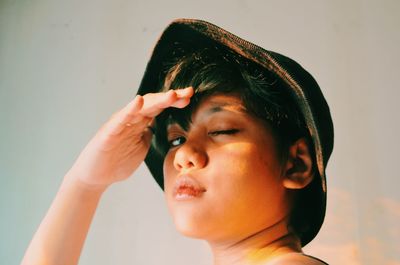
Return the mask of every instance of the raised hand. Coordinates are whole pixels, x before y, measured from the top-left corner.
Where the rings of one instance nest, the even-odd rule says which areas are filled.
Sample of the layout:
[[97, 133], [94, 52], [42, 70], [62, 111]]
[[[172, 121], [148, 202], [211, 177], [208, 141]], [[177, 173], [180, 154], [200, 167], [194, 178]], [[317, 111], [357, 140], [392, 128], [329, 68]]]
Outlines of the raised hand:
[[84, 149], [71, 169], [67, 177], [71, 175], [90, 188], [104, 188], [115, 182], [128, 178], [144, 159], [148, 151], [152, 137], [152, 133], [149, 128], [154, 118], [166, 108], [171, 107], [182, 108], [188, 105], [191, 97], [194, 93], [193, 88], [189, 87], [184, 89], [172, 90], [160, 93], [150, 93], [143, 96], [136, 96], [133, 101], [117, 112], [105, 123]]
[[149, 149], [152, 134], [148, 127], [156, 116], [166, 108], [171, 107], [183, 108], [189, 104], [190, 98], [194, 92], [192, 88], [180, 89], [163, 93], [155, 93], [138, 96], [124, 108], [117, 112], [106, 122], [83, 150], [74, 164], [67, 174], [50, 208], [38, 229], [27, 250], [21, 264], [26, 265], [53, 264], [78, 264], [80, 253], [91, 222], [101, 196], [110, 184], [128, 178], [144, 159]]

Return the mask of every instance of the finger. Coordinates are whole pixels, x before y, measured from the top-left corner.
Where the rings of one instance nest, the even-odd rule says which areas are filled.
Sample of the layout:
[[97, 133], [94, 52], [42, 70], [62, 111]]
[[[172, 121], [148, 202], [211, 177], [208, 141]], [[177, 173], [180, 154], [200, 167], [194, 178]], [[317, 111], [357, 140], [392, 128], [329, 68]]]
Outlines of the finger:
[[178, 98], [189, 98], [194, 95], [194, 88], [192, 87], [185, 87], [187, 88], [173, 90], [177, 93]]
[[171, 107], [179, 108], [183, 108], [190, 104], [190, 98], [183, 98], [181, 99], [180, 99], [171, 104]]
[[177, 107], [181, 108], [189, 104], [190, 98], [193, 94], [193, 88], [189, 87], [189, 88], [174, 90], [170, 90], [166, 92], [160, 93], [148, 94], [144, 96], [144, 104], [140, 112], [141, 114], [146, 116], [155, 117], [165, 109], [171, 107]]
[[142, 95], [137, 95], [134, 100], [127, 105], [123, 110], [123, 112], [120, 123], [123, 124], [128, 124], [128, 126], [138, 123], [139, 123], [143, 120], [144, 116], [140, 112], [140, 111], [143, 107], [144, 103], [144, 99]]
[[133, 114], [139, 112], [139, 111], [142, 107], [144, 103], [143, 97], [140, 95], [136, 95], [134, 99], [124, 107], [124, 112], [125, 110], [127, 114]]
[[138, 95], [121, 110], [113, 115], [109, 122], [105, 126], [105, 132], [112, 135], [120, 134], [126, 127], [132, 127], [128, 130], [134, 134], [139, 134], [147, 127], [150, 120], [157, 115], [162, 112], [165, 108], [172, 107], [182, 108], [188, 105], [190, 101], [190, 97], [195, 93], [192, 87], [187, 88], [174, 90], [170, 90], [166, 92], [158, 93], [150, 93], [143, 96]]
[[[138, 95], [122, 109], [113, 115], [109, 121], [105, 124], [104, 128], [104, 132], [108, 134], [115, 135], [119, 134], [125, 127], [130, 126], [134, 123], [140, 122], [144, 118], [142, 115], [138, 115], [139, 110], [143, 107], [143, 96]], [[136, 121], [133, 120], [136, 118]]]

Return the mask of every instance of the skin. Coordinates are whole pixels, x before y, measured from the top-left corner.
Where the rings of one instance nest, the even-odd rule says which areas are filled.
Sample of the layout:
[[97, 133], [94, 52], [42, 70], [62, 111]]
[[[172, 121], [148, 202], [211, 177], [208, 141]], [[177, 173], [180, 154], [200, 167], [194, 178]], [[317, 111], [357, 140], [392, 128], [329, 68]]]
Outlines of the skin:
[[168, 107], [182, 108], [189, 104], [190, 98], [193, 94], [193, 88], [188, 88], [180, 90], [137, 96], [127, 105], [116, 113], [106, 122], [83, 150], [70, 170], [66, 174], [59, 190], [51, 206], [34, 236], [25, 254], [21, 264], [35, 264], [39, 265], [58, 264], [77, 264], [91, 222], [101, 196], [111, 184], [128, 178], [143, 161], [150, 145], [151, 133], [147, 128], [155, 116]]
[[[186, 133], [178, 124], [169, 125], [168, 138], [181, 141], [170, 149], [164, 161], [165, 193], [168, 204], [179, 230], [190, 237], [208, 238], [212, 242], [231, 241], [261, 230], [265, 227], [273, 225], [278, 219], [283, 219], [289, 210], [289, 203], [280, 178], [282, 170], [278, 157], [274, 139], [270, 131], [259, 121], [244, 112], [240, 99], [233, 96], [218, 95], [210, 97], [201, 104], [193, 116], [190, 128]], [[182, 202], [174, 199], [172, 189], [180, 175], [189, 175], [196, 179], [207, 191], [199, 198]]]
[[[275, 257], [286, 253], [301, 252], [300, 240], [288, 231], [287, 226], [291, 203], [291, 188], [302, 188], [307, 181], [293, 181], [294, 174], [298, 178], [303, 179], [305, 175], [299, 176], [299, 168], [305, 169], [303, 161], [301, 167], [294, 167], [297, 154], [299, 142], [292, 147], [288, 161], [280, 161], [275, 139], [270, 128], [263, 122], [247, 113], [240, 99], [234, 95], [213, 95], [202, 101], [192, 116], [192, 122], [188, 130], [184, 130], [176, 123], [169, 125], [167, 135], [171, 145], [164, 162], [165, 195], [169, 209], [178, 230], [185, 235], [207, 240], [214, 254], [215, 264], [262, 264]], [[181, 200], [174, 198], [174, 187], [181, 176], [188, 176], [196, 180], [206, 191], [199, 196]]]
[[[167, 202], [178, 229], [186, 235], [203, 238], [209, 242], [214, 254], [215, 264], [261, 264], [272, 257], [285, 253], [301, 251], [297, 239], [286, 230], [288, 203], [285, 190], [302, 188], [311, 181], [311, 161], [306, 143], [300, 140], [290, 148], [288, 161], [283, 165], [276, 162], [273, 141], [268, 130], [262, 130], [257, 121], [242, 113], [236, 98], [230, 98], [230, 106], [224, 106], [229, 110], [216, 112], [211, 116], [202, 114], [207, 113], [207, 105], [202, 104], [195, 114], [192, 128], [187, 132], [177, 129], [176, 133], [182, 133], [186, 138], [186, 142], [170, 149], [165, 164]], [[56, 197], [34, 236], [26, 252], [21, 264], [77, 264], [90, 225], [100, 199], [105, 190], [114, 183], [128, 178], [143, 161], [149, 148], [152, 135], [148, 127], [156, 116], [168, 107], [183, 108], [188, 105], [194, 92], [192, 87], [179, 90], [136, 96], [129, 104], [114, 114], [100, 129], [84, 149], [64, 178]], [[171, 189], [173, 182], [183, 172], [192, 174], [207, 188], [206, 195], [200, 201], [186, 201], [186, 205], [176, 203], [171, 196]], [[235, 113], [237, 125], [241, 125], [241, 132], [227, 137], [222, 135], [210, 136], [206, 131], [208, 125], [224, 124], [217, 121], [228, 116], [230, 111]], [[221, 164], [225, 170], [223, 175], [217, 173], [217, 169], [221, 173]], [[248, 154], [252, 162], [242, 159]], [[233, 178], [230, 182], [224, 181], [226, 177]], [[250, 179], [246, 172], [254, 172]], [[237, 196], [239, 189], [244, 196]], [[206, 144], [201, 148], [200, 140]], [[224, 199], [226, 204], [230, 206], [224, 209]], [[265, 193], [262, 200], [258, 197]], [[265, 152], [265, 157], [261, 155], [261, 151]], [[238, 207], [235, 212], [231, 207]]]

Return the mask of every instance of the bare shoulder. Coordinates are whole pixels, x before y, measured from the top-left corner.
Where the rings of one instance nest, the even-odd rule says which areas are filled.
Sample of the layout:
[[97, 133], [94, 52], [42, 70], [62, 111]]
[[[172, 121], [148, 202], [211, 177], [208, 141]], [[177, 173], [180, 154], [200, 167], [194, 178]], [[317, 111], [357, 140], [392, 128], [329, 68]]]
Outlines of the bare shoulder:
[[276, 258], [266, 263], [265, 265], [328, 265], [325, 262], [317, 258], [301, 253], [289, 253]]

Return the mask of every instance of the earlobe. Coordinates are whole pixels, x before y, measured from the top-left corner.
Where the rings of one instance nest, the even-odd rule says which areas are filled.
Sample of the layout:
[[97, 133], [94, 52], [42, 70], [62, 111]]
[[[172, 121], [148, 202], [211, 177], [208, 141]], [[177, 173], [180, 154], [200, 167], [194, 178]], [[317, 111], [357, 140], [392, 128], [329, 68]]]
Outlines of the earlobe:
[[292, 189], [301, 189], [305, 187], [312, 181], [313, 177], [313, 162], [310, 151], [309, 146], [305, 138], [301, 138], [289, 147], [288, 157], [285, 165], [284, 172], [283, 184], [285, 188]]

